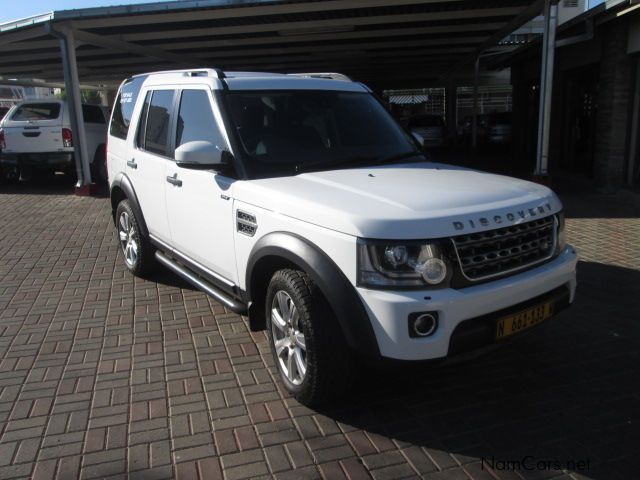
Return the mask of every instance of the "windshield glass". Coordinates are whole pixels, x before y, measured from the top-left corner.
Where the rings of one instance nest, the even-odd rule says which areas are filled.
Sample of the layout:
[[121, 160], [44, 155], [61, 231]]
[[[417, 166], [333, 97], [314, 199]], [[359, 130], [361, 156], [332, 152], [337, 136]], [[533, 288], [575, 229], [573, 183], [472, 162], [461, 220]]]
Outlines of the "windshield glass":
[[312, 169], [317, 170], [338, 168], [360, 162], [364, 164], [415, 152], [416, 148], [407, 135], [378, 101], [371, 94], [334, 91], [299, 91], [231, 92], [228, 95], [231, 118], [237, 133], [250, 176], [284, 175]]

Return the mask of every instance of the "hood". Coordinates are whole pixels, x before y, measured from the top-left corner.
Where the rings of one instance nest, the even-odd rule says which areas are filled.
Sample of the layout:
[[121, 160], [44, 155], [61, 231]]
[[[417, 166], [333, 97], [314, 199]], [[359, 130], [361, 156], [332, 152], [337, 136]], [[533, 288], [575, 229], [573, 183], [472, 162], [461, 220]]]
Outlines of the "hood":
[[435, 163], [411, 163], [413, 164], [366, 167], [299, 174], [295, 176], [235, 182], [233, 195], [236, 199], [290, 217], [347, 234], [365, 238], [390, 239], [416, 239], [435, 238], [493, 229], [524, 222], [560, 211], [562, 207], [558, 198], [546, 187], [523, 180]]

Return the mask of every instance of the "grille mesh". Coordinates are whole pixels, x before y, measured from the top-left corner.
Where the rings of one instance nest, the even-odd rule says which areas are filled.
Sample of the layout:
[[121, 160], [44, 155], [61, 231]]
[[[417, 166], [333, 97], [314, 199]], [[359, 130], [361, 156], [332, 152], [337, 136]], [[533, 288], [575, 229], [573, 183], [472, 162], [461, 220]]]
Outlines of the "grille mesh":
[[555, 226], [554, 215], [525, 223], [479, 233], [474, 233], [452, 237], [459, 259], [461, 269], [465, 276], [471, 280], [477, 280], [500, 275], [527, 267], [552, 257], [555, 241]]

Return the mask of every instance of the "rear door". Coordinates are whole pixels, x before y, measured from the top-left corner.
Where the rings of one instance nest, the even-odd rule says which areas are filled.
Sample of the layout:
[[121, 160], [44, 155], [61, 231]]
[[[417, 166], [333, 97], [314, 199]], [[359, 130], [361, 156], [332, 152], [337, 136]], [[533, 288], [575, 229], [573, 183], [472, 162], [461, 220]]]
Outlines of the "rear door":
[[4, 121], [4, 125], [6, 148], [2, 150], [6, 153], [31, 153], [73, 151], [73, 147], [63, 147], [62, 130], [65, 111], [63, 102], [51, 101], [21, 103]]

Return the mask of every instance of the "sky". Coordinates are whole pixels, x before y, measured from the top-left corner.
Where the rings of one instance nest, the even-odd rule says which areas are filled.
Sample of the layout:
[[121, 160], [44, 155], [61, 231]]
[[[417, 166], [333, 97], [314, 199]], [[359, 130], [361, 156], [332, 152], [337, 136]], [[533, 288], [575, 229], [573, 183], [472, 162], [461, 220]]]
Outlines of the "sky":
[[25, 0], [0, 0], [0, 23], [2, 23], [35, 15], [49, 12], [53, 10], [61, 10], [81, 8], [87, 8], [114, 5], [122, 5], [146, 3], [152, 2], [154, 0]]

